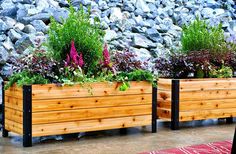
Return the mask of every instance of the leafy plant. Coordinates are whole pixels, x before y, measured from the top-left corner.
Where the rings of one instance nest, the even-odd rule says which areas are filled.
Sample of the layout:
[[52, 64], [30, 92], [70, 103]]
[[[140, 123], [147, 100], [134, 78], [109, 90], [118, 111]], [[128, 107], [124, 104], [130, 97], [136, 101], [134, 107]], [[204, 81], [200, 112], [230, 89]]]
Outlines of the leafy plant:
[[231, 78], [233, 76], [233, 72], [231, 68], [223, 65], [220, 69], [214, 69], [210, 71], [210, 77], [215, 78]]
[[229, 50], [228, 45], [225, 41], [225, 39], [224, 32], [222, 28], [222, 24], [220, 24], [217, 26], [211, 26], [204, 20], [200, 20], [198, 17], [197, 19], [187, 26], [185, 25], [183, 28], [182, 36], [181, 40], [182, 46], [182, 50], [185, 52], [194, 51], [207, 50], [211, 52], [212, 53], [219, 53], [224, 52]]
[[[92, 74], [96, 73], [96, 67], [100, 60], [102, 56], [103, 37], [104, 33], [100, 28], [100, 24], [96, 19], [93, 24], [91, 24], [88, 13], [84, 12], [83, 7], [81, 7], [77, 13], [71, 5], [69, 17], [61, 24], [57, 23], [55, 19], [51, 18], [51, 21], [49, 30], [49, 34], [48, 45], [50, 49], [51, 54], [56, 60], [61, 61], [66, 58], [70, 51], [70, 46], [72, 40], [77, 51], [83, 55], [84, 65], [84, 71], [88, 74]], [[87, 11], [90, 12], [90, 10]]]
[[129, 72], [135, 70], [141, 69], [145, 69], [146, 63], [136, 59], [137, 57], [137, 55], [133, 53], [128, 50], [124, 50], [126, 51], [119, 52], [119, 51], [114, 53], [113, 60], [113, 68], [114, 66], [115, 70], [120, 71]]

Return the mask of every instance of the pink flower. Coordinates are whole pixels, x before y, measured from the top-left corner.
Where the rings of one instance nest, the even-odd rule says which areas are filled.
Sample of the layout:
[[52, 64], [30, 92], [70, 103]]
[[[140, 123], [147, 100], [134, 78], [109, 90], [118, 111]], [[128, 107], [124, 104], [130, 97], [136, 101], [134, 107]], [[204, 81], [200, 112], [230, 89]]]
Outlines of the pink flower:
[[104, 62], [103, 62], [105, 66], [108, 66], [110, 63], [110, 56], [107, 45], [106, 43], [104, 47], [103, 54]]
[[84, 63], [83, 58], [83, 56], [81, 52], [79, 57], [77, 50], [76, 52], [76, 50], [75, 45], [73, 39], [71, 42], [71, 47], [69, 56], [67, 53], [67, 55], [65, 65], [66, 66], [78, 67], [77, 66], [83, 67]]
[[70, 57], [71, 57], [73, 64], [74, 62], [77, 66], [79, 64], [78, 59], [79, 57], [74, 44], [74, 42], [72, 39], [71, 44]]
[[78, 65], [82, 68], [84, 64], [83, 57], [82, 53], [80, 53], [80, 55], [78, 59]]

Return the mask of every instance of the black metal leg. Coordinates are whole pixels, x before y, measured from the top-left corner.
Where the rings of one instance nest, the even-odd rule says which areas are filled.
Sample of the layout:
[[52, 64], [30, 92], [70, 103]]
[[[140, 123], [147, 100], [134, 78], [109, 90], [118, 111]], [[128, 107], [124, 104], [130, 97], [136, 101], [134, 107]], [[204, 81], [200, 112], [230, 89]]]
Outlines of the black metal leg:
[[5, 128], [5, 93], [4, 86], [4, 82], [2, 82], [2, 137], [8, 137], [8, 132]]
[[152, 91], [152, 133], [156, 133], [157, 131], [157, 87], [153, 86]]
[[229, 124], [233, 123], [233, 117], [228, 117], [230, 118], [226, 118], [226, 123]]
[[172, 80], [172, 85], [171, 100], [171, 129], [174, 130], [178, 130], [179, 128], [179, 80]]
[[124, 134], [123, 135], [127, 134], [127, 128], [121, 128], [120, 130], [120, 134]]
[[32, 145], [32, 89], [31, 85], [23, 86], [23, 146], [26, 147], [31, 147]]

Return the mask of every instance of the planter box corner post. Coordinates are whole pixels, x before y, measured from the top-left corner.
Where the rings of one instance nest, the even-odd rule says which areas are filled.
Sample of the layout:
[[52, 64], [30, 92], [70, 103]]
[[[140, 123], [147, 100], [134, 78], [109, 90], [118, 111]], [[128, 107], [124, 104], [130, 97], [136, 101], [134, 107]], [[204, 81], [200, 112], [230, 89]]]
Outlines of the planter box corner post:
[[156, 133], [157, 131], [157, 86], [156, 88], [157, 82], [156, 85], [153, 85], [152, 90], [152, 133]]
[[26, 147], [31, 147], [32, 145], [32, 86], [30, 85], [24, 85], [23, 88], [23, 146]]
[[8, 137], [8, 132], [5, 128], [5, 95], [4, 84], [4, 80], [2, 83], [2, 137]]
[[181, 81], [177, 80], [172, 80], [172, 84], [171, 87], [172, 85], [171, 98], [171, 129], [174, 130], [178, 130], [179, 128], [179, 82]]

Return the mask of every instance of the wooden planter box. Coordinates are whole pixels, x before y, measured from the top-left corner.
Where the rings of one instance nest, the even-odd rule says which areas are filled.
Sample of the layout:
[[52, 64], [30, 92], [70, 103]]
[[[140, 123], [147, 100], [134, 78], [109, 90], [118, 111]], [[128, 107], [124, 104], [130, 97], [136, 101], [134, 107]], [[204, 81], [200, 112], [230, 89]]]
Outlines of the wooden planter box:
[[21, 88], [16, 86], [11, 87], [5, 91], [3, 90], [3, 137], [8, 137], [8, 131], [23, 135], [23, 147], [32, 146], [32, 137], [64, 134], [102, 130], [140, 126], [143, 126], [153, 124], [152, 131], [156, 132], [156, 115], [155, 108], [152, 116], [152, 105], [156, 105], [156, 99], [152, 100], [152, 91], [153, 89], [151, 83], [145, 82], [131, 82], [131, 87], [126, 91], [119, 91], [119, 85], [122, 83], [93, 83], [85, 85], [64, 86], [60, 87], [53, 84], [37, 85], [26, 85]]
[[216, 118], [227, 118], [227, 122], [231, 122], [236, 115], [236, 79], [231, 78], [229, 79], [168, 79], [159, 79], [158, 84], [158, 100], [157, 107], [158, 105], [157, 114], [160, 119], [165, 119], [171, 122], [171, 128], [174, 130], [179, 128], [179, 122], [184, 121], [200, 120]]

